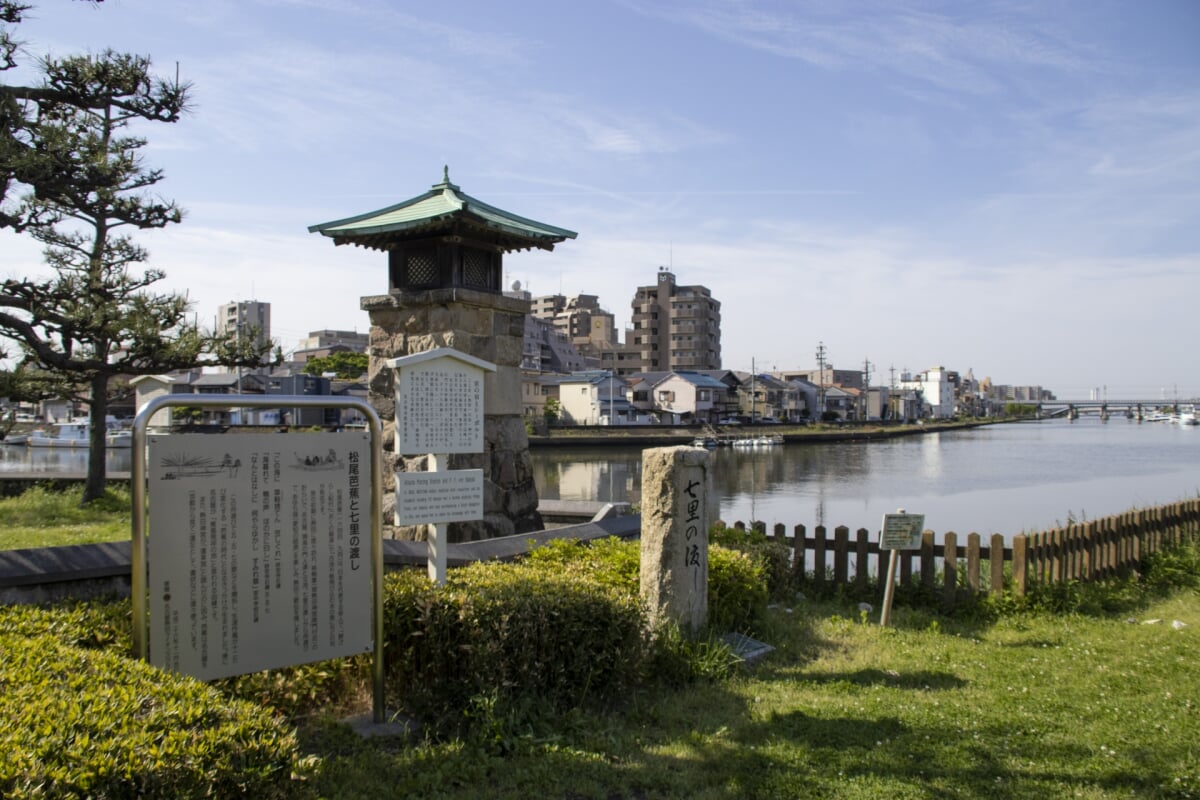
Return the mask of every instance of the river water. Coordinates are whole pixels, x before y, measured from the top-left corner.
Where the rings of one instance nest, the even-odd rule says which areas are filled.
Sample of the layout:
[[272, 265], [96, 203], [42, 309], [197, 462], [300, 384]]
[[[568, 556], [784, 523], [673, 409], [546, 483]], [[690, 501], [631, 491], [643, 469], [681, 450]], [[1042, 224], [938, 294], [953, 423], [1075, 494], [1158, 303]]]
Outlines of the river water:
[[[1179, 500], [1200, 494], [1200, 428], [1113, 418], [1107, 422], [1087, 418], [1077, 421], [1055, 420], [1005, 424], [862, 443], [792, 444], [758, 449], [725, 447], [712, 451], [721, 518], [727, 522], [759, 520], [768, 524], [807, 525], [809, 532], [817, 524], [878, 530], [883, 515], [901, 509], [926, 515], [926, 528], [939, 532], [1017, 534]], [[540, 498], [638, 502], [640, 494], [640, 450], [603, 448], [548, 449], [533, 450], [535, 476]]]
[[[1005, 424], [862, 443], [793, 444], [757, 449], [724, 447], [712, 451], [721, 518], [728, 522], [760, 520], [768, 524], [845, 526], [877, 530], [883, 515], [901, 508], [926, 515], [926, 527], [939, 532], [1012, 534], [1047, 529], [1072, 520], [1085, 520], [1196, 496], [1200, 491], [1200, 428], [1117, 419], [1086, 418], [1073, 422], [1062, 420]], [[639, 448], [537, 448], [531, 453], [540, 498], [640, 502], [641, 449]], [[0, 471], [85, 472], [87, 451], [0, 446]], [[108, 452], [109, 471], [129, 471], [129, 449]]]

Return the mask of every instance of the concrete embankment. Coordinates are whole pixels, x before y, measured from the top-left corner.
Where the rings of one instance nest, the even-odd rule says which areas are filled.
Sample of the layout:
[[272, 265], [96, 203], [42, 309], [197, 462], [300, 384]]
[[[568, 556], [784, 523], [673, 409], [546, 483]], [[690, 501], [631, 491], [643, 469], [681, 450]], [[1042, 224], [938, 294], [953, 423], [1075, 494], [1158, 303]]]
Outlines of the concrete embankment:
[[[732, 437], [768, 434], [782, 436], [785, 443], [822, 443], [852, 441], [868, 441], [970, 428], [993, 424], [1001, 420], [973, 420], [922, 424], [815, 426], [797, 426], [779, 425], [730, 428], [721, 428], [721, 436]], [[698, 437], [707, 435], [703, 429], [695, 427], [654, 426], [650, 427], [576, 427], [551, 429], [547, 434], [533, 434], [529, 438], [531, 448], [616, 446], [621, 447], [656, 447], [689, 444]]]

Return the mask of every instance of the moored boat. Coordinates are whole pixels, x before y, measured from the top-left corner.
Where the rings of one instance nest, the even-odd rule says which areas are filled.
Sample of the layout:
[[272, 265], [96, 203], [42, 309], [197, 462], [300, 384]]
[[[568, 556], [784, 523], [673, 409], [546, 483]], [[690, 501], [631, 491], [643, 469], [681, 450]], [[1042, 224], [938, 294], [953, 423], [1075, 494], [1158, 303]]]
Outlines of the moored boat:
[[[28, 435], [26, 444], [31, 447], [68, 448], [87, 448], [89, 444], [89, 421], [79, 421], [54, 424], [50, 430], [38, 429]], [[132, 444], [132, 431], [110, 427], [106, 434], [106, 446], [112, 448], [128, 448]]]

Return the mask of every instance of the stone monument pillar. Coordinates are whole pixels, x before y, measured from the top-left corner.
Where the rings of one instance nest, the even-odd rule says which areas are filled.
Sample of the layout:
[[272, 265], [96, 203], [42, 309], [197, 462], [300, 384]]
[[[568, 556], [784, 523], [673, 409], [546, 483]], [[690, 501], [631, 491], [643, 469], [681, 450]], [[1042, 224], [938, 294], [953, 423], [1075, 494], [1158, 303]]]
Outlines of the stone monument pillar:
[[640, 584], [642, 597], [647, 603], [651, 617], [657, 621], [672, 621], [685, 631], [696, 632], [707, 623], [709, 497], [712, 486], [709, 452], [703, 448], [679, 446], [648, 449], [643, 452], [642, 485]]
[[[484, 470], [484, 521], [452, 523], [448, 532], [449, 541], [469, 541], [542, 529], [521, 406], [520, 367], [527, 302], [502, 295], [502, 259], [505, 252], [536, 248], [548, 250], [576, 233], [514, 215], [470, 197], [450, 181], [446, 170], [441, 181], [424, 194], [387, 208], [308, 228], [334, 240], [335, 244], [354, 244], [388, 253], [388, 294], [364, 296], [360, 305], [370, 315], [369, 374], [370, 400], [385, 423], [385, 451], [392, 450], [395, 471], [424, 470], [424, 457], [408, 459], [394, 455], [395, 414], [392, 371], [384, 362], [439, 347], [450, 347], [496, 365], [497, 370], [485, 377], [485, 452], [453, 455], [447, 468]], [[393, 528], [395, 475], [389, 469], [384, 476], [384, 535], [412, 540], [424, 536], [424, 526]]]

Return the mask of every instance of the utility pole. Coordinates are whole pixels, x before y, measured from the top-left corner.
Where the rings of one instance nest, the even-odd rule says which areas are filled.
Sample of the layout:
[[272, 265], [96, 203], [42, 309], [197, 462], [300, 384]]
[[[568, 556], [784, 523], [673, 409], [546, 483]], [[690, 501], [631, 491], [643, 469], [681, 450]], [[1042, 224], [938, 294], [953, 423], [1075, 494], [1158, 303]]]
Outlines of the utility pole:
[[871, 364], [868, 359], [864, 358], [863, 367], [864, 384], [862, 398], [862, 404], [861, 419], [865, 422], [868, 416], [869, 408], [870, 379], [871, 373]]
[[750, 424], [753, 425], [756, 423], [756, 366], [755, 361], [752, 357], [751, 382], [751, 389], [750, 393], [751, 399], [751, 405]]
[[818, 410], [817, 422], [823, 421], [825, 406], [825, 381], [826, 349], [822, 341], [819, 341], [816, 353], [816, 357], [819, 371], [817, 384], [818, 404]]

